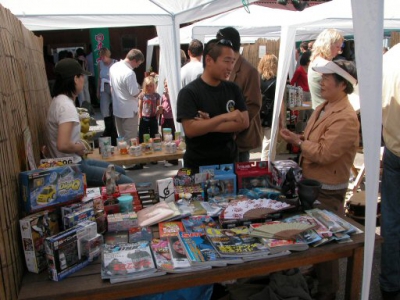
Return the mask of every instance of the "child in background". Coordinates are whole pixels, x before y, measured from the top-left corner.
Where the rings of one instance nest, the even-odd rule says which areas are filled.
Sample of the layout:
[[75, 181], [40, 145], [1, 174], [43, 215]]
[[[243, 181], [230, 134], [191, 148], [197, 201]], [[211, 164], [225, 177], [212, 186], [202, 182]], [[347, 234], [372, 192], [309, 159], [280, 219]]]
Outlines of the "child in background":
[[149, 76], [144, 79], [143, 84], [143, 90], [139, 98], [139, 110], [138, 112], [140, 121], [139, 126], [139, 139], [140, 143], [143, 143], [143, 134], [150, 134], [150, 138], [154, 138], [156, 133], [158, 133], [158, 118], [162, 112], [162, 108], [160, 102], [161, 97], [156, 91], [156, 87], [154, 77]]
[[[165, 79], [164, 81], [164, 91], [163, 95], [161, 99], [162, 112], [161, 117], [161, 128], [162, 134], [163, 134], [163, 130], [162, 129], [167, 128], [171, 128], [171, 132], [173, 137], [175, 134], [175, 128], [173, 116], [172, 109], [169, 96], [167, 81]], [[167, 167], [178, 164], [178, 160], [172, 160], [164, 163], [166, 164], [163, 166]], [[165, 138], [162, 136], [163, 140]]]

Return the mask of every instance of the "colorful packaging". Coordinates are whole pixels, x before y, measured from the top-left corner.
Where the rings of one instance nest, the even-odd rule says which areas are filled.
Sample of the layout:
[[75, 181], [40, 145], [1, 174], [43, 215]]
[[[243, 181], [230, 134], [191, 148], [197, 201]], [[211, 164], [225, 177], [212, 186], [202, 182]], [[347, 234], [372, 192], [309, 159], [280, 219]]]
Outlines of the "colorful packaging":
[[237, 190], [236, 187], [236, 175], [234, 172], [234, 164], [220, 164], [222, 165], [200, 166], [200, 173], [205, 173], [209, 174], [208, 179], [203, 183], [203, 187], [205, 194], [205, 200], [212, 197], [219, 196], [236, 195]]
[[40, 169], [22, 172], [19, 175], [22, 207], [26, 213], [30, 213], [43, 210], [52, 207], [57, 206], [63, 203], [78, 201], [84, 196], [84, 186], [83, 175], [77, 165], [68, 165], [66, 166], [44, 169]]
[[268, 183], [272, 174], [268, 170], [268, 163], [263, 161], [258, 161], [256, 162], [252, 161], [248, 162], [236, 163], [236, 167], [235, 171], [237, 176], [238, 187], [239, 193], [242, 193], [242, 190], [251, 190], [255, 188], [262, 188], [268, 187]]

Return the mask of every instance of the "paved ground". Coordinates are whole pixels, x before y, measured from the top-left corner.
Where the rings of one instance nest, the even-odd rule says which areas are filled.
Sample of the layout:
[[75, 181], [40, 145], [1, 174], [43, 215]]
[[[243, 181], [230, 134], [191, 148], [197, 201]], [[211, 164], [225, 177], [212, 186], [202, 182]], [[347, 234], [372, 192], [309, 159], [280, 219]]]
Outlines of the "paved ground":
[[[161, 179], [173, 176], [175, 175], [178, 169], [182, 167], [182, 160], [180, 160], [178, 166], [164, 167], [164, 162], [160, 162], [156, 165], [150, 164], [145, 165], [143, 170], [127, 171], [127, 175], [132, 178], [136, 182], [152, 182], [154, 186], [157, 179]], [[375, 246], [372, 274], [370, 286], [370, 295], [369, 300], [381, 300], [378, 277], [380, 270], [380, 245]], [[338, 294], [336, 300], [344, 300], [344, 293], [346, 273], [346, 259], [340, 259], [340, 289]], [[259, 160], [261, 156], [260, 150], [258, 149], [251, 153], [250, 160]], [[98, 113], [96, 113], [96, 117], [98, 125], [95, 129], [102, 130], [104, 125]], [[276, 157], [279, 159], [285, 159], [289, 155], [281, 155]], [[380, 227], [377, 227], [377, 234], [380, 234]]]

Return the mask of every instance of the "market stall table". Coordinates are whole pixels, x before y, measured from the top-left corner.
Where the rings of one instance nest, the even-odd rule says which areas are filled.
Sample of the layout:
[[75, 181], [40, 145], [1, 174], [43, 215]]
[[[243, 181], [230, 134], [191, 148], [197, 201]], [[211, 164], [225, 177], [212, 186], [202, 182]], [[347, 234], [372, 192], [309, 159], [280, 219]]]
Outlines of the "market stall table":
[[109, 162], [110, 164], [123, 165], [128, 165], [154, 162], [168, 160], [174, 160], [183, 158], [184, 151], [180, 150], [177, 150], [176, 153], [167, 153], [163, 150], [164, 151], [156, 151], [152, 153], [148, 154], [143, 154], [139, 156], [134, 156], [127, 154], [123, 154], [115, 153], [107, 158], [103, 158], [98, 149], [97, 148], [90, 154], [88, 154], [88, 159], [92, 159], [97, 160]]
[[[320, 263], [347, 257], [347, 270], [345, 292], [345, 299], [359, 299], [363, 266], [364, 233], [352, 235], [352, 242], [341, 244], [333, 243], [301, 252], [295, 252], [286, 256], [249, 262], [196, 272], [180, 274], [169, 274], [159, 277], [150, 278], [116, 284], [112, 284], [100, 278], [100, 262], [98, 261], [81, 270], [60, 282], [52, 282], [47, 277], [47, 273], [37, 274], [28, 273], [24, 276], [19, 295], [19, 300], [48, 299], [60, 299], [64, 300], [71, 299], [116, 299], [156, 293], [195, 286], [260, 275], [287, 269]], [[362, 226], [347, 217], [347, 221], [364, 230]], [[376, 236], [378, 242], [380, 237]]]

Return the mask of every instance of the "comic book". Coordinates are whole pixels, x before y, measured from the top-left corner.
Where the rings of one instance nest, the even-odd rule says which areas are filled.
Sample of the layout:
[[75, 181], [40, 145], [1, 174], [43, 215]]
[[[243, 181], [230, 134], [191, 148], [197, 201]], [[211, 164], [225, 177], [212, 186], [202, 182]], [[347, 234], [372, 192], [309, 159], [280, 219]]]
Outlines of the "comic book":
[[185, 229], [184, 231], [188, 233], [197, 232], [199, 232], [204, 233], [206, 227], [217, 227], [217, 223], [210, 216], [204, 215], [199, 215], [197, 216], [191, 216], [182, 220], [183, 225]]
[[134, 279], [136, 275], [142, 276], [146, 273], [155, 273], [157, 270], [153, 258], [149, 243], [147, 240], [142, 242], [134, 243], [104, 244], [102, 251], [102, 264], [101, 275], [102, 279], [108, 279], [112, 280], [120, 278], [120, 279], [129, 280], [129, 278]]
[[202, 265], [221, 266], [225, 266], [229, 263], [230, 264], [234, 264], [241, 263], [244, 261], [239, 258], [229, 258], [221, 257], [211, 244], [207, 237], [205, 233], [197, 232], [187, 233], [183, 232], [179, 232], [179, 238], [190, 264], [193, 265]]
[[216, 250], [222, 257], [229, 257], [264, 256], [269, 254], [270, 252], [268, 248], [260, 242], [259, 238], [255, 237], [249, 235], [249, 231], [247, 227], [238, 227], [230, 229], [219, 229], [208, 227], [206, 229], [206, 234], [212, 245]]
[[169, 250], [170, 251], [171, 261], [174, 269], [187, 269], [187, 271], [193, 271], [207, 269], [211, 268], [212, 267], [208, 265], [192, 266], [190, 263], [188, 259], [181, 243], [178, 237], [176, 236], [169, 236], [171, 237], [167, 237]]
[[168, 240], [164, 239], [153, 239], [151, 245], [152, 250], [154, 255], [157, 267], [160, 270], [166, 271], [168, 273], [181, 273], [192, 272], [200, 269], [201, 270], [205, 268], [201, 267], [191, 266], [187, 268], [174, 268], [171, 258], [171, 252], [170, 252]]
[[159, 234], [160, 238], [165, 238], [169, 236], [177, 236], [179, 232], [180, 231], [184, 231], [184, 229], [183, 225], [181, 221], [167, 221], [163, 222], [160, 222], [159, 225]]

